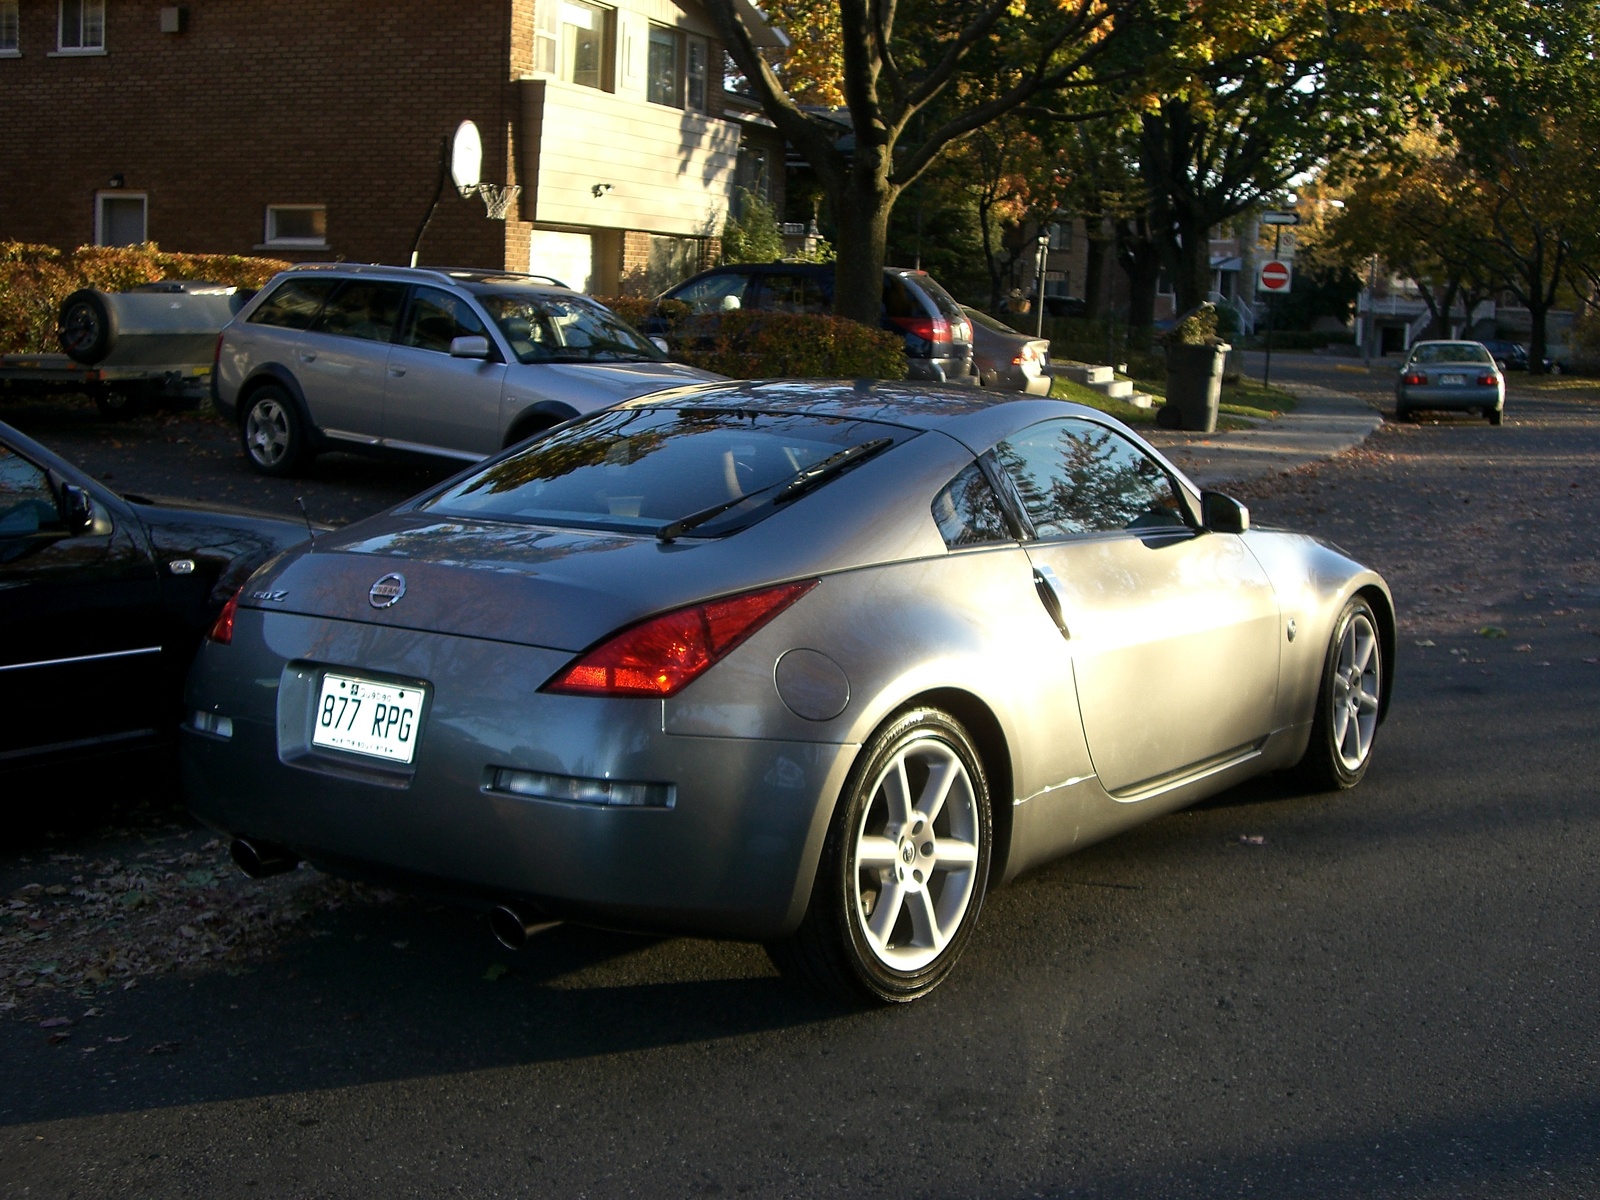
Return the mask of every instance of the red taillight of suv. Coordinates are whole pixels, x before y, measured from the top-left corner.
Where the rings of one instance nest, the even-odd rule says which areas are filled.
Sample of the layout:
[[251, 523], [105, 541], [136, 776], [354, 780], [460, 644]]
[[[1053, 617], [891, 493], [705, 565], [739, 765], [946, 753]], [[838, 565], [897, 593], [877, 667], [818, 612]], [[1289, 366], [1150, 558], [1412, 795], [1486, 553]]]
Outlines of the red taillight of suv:
[[899, 329], [905, 333], [931, 343], [949, 345], [952, 341], [952, 329], [949, 321], [942, 316], [933, 317], [918, 316], [914, 317], [895, 317], [890, 320]]
[[676, 694], [817, 584], [816, 579], [777, 586], [675, 610], [620, 631], [581, 656], [542, 687], [547, 692], [601, 696], [666, 698]]
[[1428, 376], [1422, 373], [1413, 371], [1405, 374], [1402, 378], [1402, 384], [1409, 386], [1414, 386], [1423, 385], [1428, 383]]
[[225, 604], [207, 635], [208, 640], [223, 645], [231, 644], [236, 613], [243, 588], [237, 589]]

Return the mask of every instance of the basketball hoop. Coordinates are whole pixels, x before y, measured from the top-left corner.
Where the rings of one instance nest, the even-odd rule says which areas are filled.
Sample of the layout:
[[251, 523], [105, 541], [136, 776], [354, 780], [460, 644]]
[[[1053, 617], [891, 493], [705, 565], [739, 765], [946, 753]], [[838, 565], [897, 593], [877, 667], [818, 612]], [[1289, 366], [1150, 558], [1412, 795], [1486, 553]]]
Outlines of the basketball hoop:
[[521, 188], [515, 184], [501, 186], [485, 183], [478, 183], [468, 187], [462, 187], [458, 189], [464, 199], [476, 193], [485, 203], [488, 218], [503, 221], [507, 219], [509, 210], [520, 194]]

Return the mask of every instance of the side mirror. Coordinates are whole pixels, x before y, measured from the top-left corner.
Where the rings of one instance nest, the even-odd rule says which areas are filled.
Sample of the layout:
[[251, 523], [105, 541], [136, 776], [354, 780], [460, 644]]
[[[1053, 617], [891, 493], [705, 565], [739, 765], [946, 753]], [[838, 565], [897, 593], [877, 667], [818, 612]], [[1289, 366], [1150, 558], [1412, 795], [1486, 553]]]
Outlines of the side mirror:
[[1205, 490], [1201, 495], [1202, 518], [1205, 528], [1211, 532], [1241, 534], [1250, 528], [1249, 510], [1243, 503], [1223, 493]]
[[665, 338], [658, 336], [652, 336], [649, 340], [656, 348], [664, 354], [670, 354], [670, 345]]
[[70, 536], [80, 536], [90, 532], [95, 522], [93, 503], [89, 495], [84, 489], [72, 484], [64, 484], [61, 489], [60, 507], [63, 524]]
[[725, 312], [738, 310], [743, 306], [740, 297], [730, 294], [722, 297], [720, 304], [721, 310]]
[[472, 359], [485, 359], [489, 357], [490, 349], [488, 339], [480, 335], [454, 337], [450, 344], [449, 352], [452, 357]]

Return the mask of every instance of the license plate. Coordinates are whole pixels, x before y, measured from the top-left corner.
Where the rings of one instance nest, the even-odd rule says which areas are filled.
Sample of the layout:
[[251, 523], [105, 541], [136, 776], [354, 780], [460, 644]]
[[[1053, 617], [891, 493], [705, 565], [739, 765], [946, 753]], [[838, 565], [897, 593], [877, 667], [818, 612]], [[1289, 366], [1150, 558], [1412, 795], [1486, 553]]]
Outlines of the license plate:
[[400, 687], [332, 673], [323, 676], [312, 739], [312, 745], [352, 752], [407, 764], [413, 760], [418, 721], [424, 693], [420, 687]]
[[1459, 374], [1443, 374], [1440, 380], [1442, 386], [1464, 386], [1466, 382], [1466, 376]]

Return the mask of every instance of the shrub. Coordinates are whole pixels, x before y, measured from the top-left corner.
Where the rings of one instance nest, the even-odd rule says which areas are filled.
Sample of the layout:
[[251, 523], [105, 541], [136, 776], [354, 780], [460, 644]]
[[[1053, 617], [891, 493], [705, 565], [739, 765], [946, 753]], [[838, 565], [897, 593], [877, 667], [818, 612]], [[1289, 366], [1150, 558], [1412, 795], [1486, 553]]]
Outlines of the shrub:
[[38, 353], [58, 350], [55, 334], [59, 307], [68, 294], [85, 286], [113, 292], [167, 279], [205, 281], [256, 289], [289, 264], [278, 260], [230, 255], [167, 253], [151, 242], [139, 247], [82, 247], [69, 254], [52, 247], [15, 242], [0, 242], [0, 353]]
[[773, 378], [777, 377], [902, 379], [907, 372], [904, 342], [900, 335], [832, 315], [742, 311], [734, 311], [714, 317], [690, 317], [678, 321], [673, 335], [682, 348], [681, 356], [693, 365], [736, 378]]
[[758, 195], [742, 187], [739, 191], [737, 216], [730, 214], [725, 223], [721, 242], [723, 263], [767, 262], [782, 259], [784, 252], [783, 238], [775, 212], [771, 205]]

